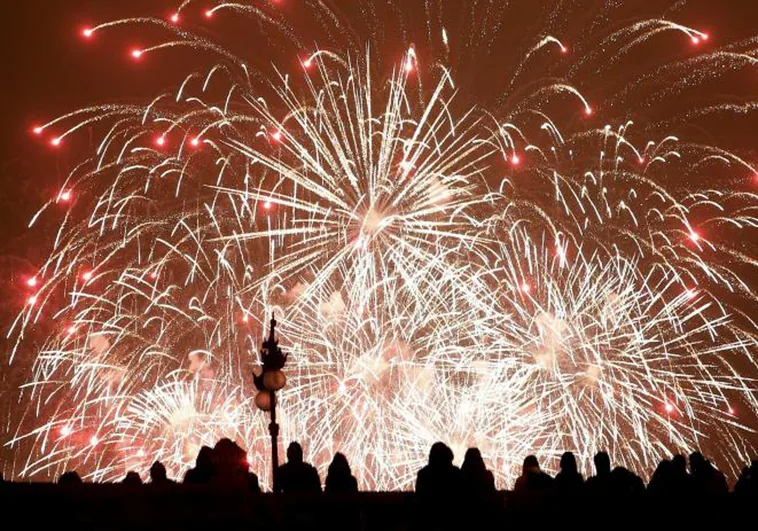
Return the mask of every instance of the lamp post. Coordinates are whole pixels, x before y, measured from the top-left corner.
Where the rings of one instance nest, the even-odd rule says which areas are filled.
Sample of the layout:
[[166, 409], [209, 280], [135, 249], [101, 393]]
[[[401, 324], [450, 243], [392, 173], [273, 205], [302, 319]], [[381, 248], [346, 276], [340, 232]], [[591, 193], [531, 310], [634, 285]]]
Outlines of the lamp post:
[[287, 354], [282, 353], [275, 338], [276, 319], [272, 313], [268, 340], [264, 341], [260, 352], [261, 374], [253, 377], [258, 393], [255, 398], [255, 403], [258, 408], [264, 411], [270, 411], [270, 417], [269, 432], [271, 437], [272, 467], [273, 488], [274, 492], [278, 492], [277, 471], [279, 466], [278, 451], [278, 444], [279, 426], [276, 420], [276, 391], [282, 389], [286, 383], [286, 377], [282, 370], [287, 358]]

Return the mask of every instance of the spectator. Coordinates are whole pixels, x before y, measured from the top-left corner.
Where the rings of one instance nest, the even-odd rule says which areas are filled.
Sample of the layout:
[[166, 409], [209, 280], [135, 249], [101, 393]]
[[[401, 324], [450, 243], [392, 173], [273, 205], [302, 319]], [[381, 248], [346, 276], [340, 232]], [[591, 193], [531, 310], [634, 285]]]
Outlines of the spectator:
[[215, 472], [213, 450], [207, 446], [203, 446], [200, 450], [196, 458], [196, 466], [186, 472], [183, 483], [198, 485], [210, 483]]
[[138, 473], [134, 471], [129, 471], [126, 475], [122, 481], [123, 485], [133, 486], [142, 485], [142, 480]]
[[648, 492], [653, 495], [658, 496], [670, 495], [672, 493], [673, 473], [674, 471], [672, 462], [667, 459], [664, 459], [660, 461], [655, 470], [648, 485]]
[[718, 470], [699, 452], [693, 452], [690, 456], [689, 460], [693, 483], [693, 490], [695, 494], [702, 496], [704, 495], [711, 496], [724, 494], [728, 492], [728, 487], [725, 476]]
[[611, 483], [611, 465], [609, 456], [606, 452], [602, 451], [596, 454], [593, 459], [595, 468], [595, 476], [589, 477], [586, 483], [587, 492], [593, 496], [608, 496]]
[[325, 492], [331, 494], [338, 494], [355, 493], [358, 491], [357, 480], [352, 474], [347, 458], [341, 453], [336, 453], [328, 469], [325, 486]]
[[515, 492], [520, 494], [527, 493], [546, 493], [551, 489], [554, 481], [552, 477], [540, 469], [537, 458], [533, 455], [529, 455], [524, 460], [522, 468], [522, 474], [517, 480], [514, 489]]
[[218, 441], [213, 450], [213, 454], [215, 457], [215, 473], [212, 480], [214, 484], [229, 488], [248, 488], [255, 492], [260, 492], [258, 477], [249, 471], [249, 466], [246, 453], [240, 446], [228, 438], [225, 438]]
[[288, 446], [287, 453], [287, 463], [279, 467], [275, 481], [275, 491], [287, 493], [321, 493], [321, 485], [319, 475], [315, 468], [303, 460], [303, 450], [299, 443], [293, 442]]
[[496, 491], [493, 473], [486, 468], [480, 452], [477, 448], [469, 448], [465, 455], [461, 470], [462, 487], [467, 496], [480, 499], [489, 497]]
[[461, 484], [461, 473], [459, 468], [453, 465], [454, 456], [452, 450], [442, 442], [435, 442], [430, 449], [428, 464], [417, 473], [416, 492], [421, 497], [441, 499], [453, 498], [459, 493]]
[[167, 474], [166, 469], [164, 465], [158, 461], [157, 461], [152, 464], [149, 472], [151, 481], [151, 484], [163, 486], [174, 484], [174, 481], [167, 478]]
[[753, 497], [758, 495], [758, 460], [752, 460], [750, 467], [743, 468], [742, 472], [735, 486], [734, 492], [739, 496], [748, 496]]
[[645, 486], [643, 481], [640, 477], [623, 467], [620, 466], [613, 469], [611, 473], [611, 494], [618, 498], [629, 496], [635, 496], [640, 495], [645, 492]]
[[58, 484], [68, 486], [74, 485], [78, 485], [82, 484], [82, 480], [76, 471], [67, 471], [58, 478]]
[[555, 488], [558, 493], [563, 494], [577, 494], [582, 488], [584, 481], [582, 475], [578, 472], [576, 458], [572, 452], [565, 452], [562, 456], [560, 462], [560, 471], [555, 478]]

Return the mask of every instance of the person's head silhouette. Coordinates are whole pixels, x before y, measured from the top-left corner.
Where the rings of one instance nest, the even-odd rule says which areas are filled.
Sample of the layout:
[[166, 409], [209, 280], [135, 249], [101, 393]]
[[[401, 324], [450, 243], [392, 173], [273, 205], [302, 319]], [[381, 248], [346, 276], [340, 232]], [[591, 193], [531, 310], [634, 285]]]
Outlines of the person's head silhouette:
[[561, 456], [560, 463], [560, 468], [562, 472], [569, 473], [577, 473], [577, 465], [575, 455], [571, 452], [566, 452]]
[[464, 460], [462, 466], [463, 470], [480, 471], [486, 469], [480, 450], [477, 448], [470, 448], [465, 452]]
[[159, 483], [167, 481], [167, 474], [166, 469], [164, 465], [158, 461], [157, 461], [152, 464], [149, 472], [152, 483]]
[[691, 453], [689, 457], [689, 463], [691, 472], [694, 474], [704, 469], [706, 461], [702, 453], [696, 451]]
[[601, 451], [595, 455], [593, 459], [597, 475], [606, 475], [611, 473], [611, 467], [610, 458], [607, 452]]
[[539, 471], [539, 464], [536, 456], [532, 455], [528, 455], [523, 462], [522, 469], [522, 473], [526, 474]]
[[214, 458], [213, 449], [207, 446], [202, 446], [200, 449], [196, 458], [196, 466], [198, 469], [207, 470], [213, 468], [213, 462]]
[[349, 463], [347, 459], [342, 453], [338, 452], [334, 456], [328, 470], [328, 474], [338, 474], [351, 475], [351, 469]]
[[303, 450], [301, 446], [298, 442], [291, 442], [287, 449], [287, 459], [289, 463], [298, 464], [303, 463]]
[[446, 466], [451, 465], [454, 457], [452, 450], [448, 446], [441, 442], [437, 442], [432, 445], [429, 454], [429, 465], [433, 467]]
[[686, 460], [684, 456], [679, 454], [673, 456], [672, 461], [672, 467], [674, 471], [678, 474], [686, 474]]

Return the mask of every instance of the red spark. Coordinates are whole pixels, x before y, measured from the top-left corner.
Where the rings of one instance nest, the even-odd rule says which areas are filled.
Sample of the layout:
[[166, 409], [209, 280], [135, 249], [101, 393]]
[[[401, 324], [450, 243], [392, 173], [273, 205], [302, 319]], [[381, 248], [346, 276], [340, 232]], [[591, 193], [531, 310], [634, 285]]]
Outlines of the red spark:
[[405, 69], [406, 73], [411, 73], [413, 70], [413, 62], [411, 58], [409, 56], [405, 64]]
[[156, 271], [155, 273], [154, 271], [150, 273], [150, 278], [153, 279], [157, 279], [158, 275]]
[[310, 57], [302, 61], [304, 68], [309, 69], [312, 65], [312, 61]]
[[201, 141], [199, 137], [194, 137], [190, 142], [193, 147], [197, 147], [199, 146]]
[[270, 200], [266, 200], [263, 204], [263, 208], [266, 210], [270, 210], [272, 206], [272, 204]]
[[82, 280], [87, 281], [88, 281], [92, 278], [93, 274], [92, 271], [86, 271], [81, 274], [81, 276]]
[[51, 139], [50, 144], [55, 147], [61, 146], [62, 140], [60, 137], [53, 137], [55, 138]]
[[702, 33], [701, 36], [702, 40], [705, 41], [709, 40], [710, 36], [708, 33]]
[[695, 45], [699, 44], [700, 42], [700, 38], [696, 37], [698, 36], [693, 35], [692, 37], [691, 35], [691, 42]]
[[588, 116], [590, 116], [593, 114], [593, 110], [590, 106], [586, 106], [585, 110], [585, 114]]
[[271, 133], [271, 138], [275, 141], [280, 141], [282, 136], [281, 131], [277, 130]]
[[516, 166], [519, 165], [521, 160], [518, 154], [516, 153], [514, 153], [511, 158], [511, 161], [512, 165]]
[[214, 10], [213, 9], [209, 9], [205, 11], [205, 17], [210, 19], [211, 18], [212, 18], [214, 14]]
[[32, 130], [32, 132], [36, 135], [41, 135], [43, 131], [43, 128], [40, 126], [35, 126]]
[[249, 321], [249, 317], [248, 314], [244, 314], [242, 318], [242, 321], [246, 323]]
[[83, 37], [88, 39], [92, 37], [94, 32], [95, 31], [91, 28], [87, 27], [82, 30], [82, 35]]
[[99, 438], [98, 440], [97, 436], [93, 435], [90, 439], [89, 441], [90, 445], [95, 446], [99, 443]]
[[668, 413], [672, 413], [674, 410], [674, 406], [670, 403], [666, 403], [665, 406], [665, 411]]
[[67, 335], [72, 335], [77, 332], [77, 327], [74, 325], [72, 325], [68, 327], [67, 331]]
[[736, 414], [736, 410], [731, 406], [728, 407], [728, 412], [730, 415], [734, 415]]
[[137, 452], [137, 456], [140, 457], [145, 457], [146, 454], [144, 450], [142, 449], [141, 449]]
[[70, 426], [64, 426], [60, 428], [60, 432], [61, 436], [65, 437], [71, 434], [73, 430], [72, 429]]
[[694, 299], [697, 295], [696, 291], [692, 289], [687, 289], [686, 292], [687, 298], [691, 300]]
[[522, 292], [527, 293], [528, 293], [531, 291], [531, 287], [527, 282], [523, 282], [520, 287]]
[[31, 295], [27, 300], [27, 301], [29, 305], [35, 305], [38, 299], [37, 295]]
[[561, 49], [560, 47], [561, 53], [565, 54], [568, 53], [568, 48], [565, 46], [561, 45]]
[[35, 275], [31, 277], [29, 277], [26, 281], [27, 286], [32, 287], [34, 287], [38, 285], [38, 280]]
[[180, 17], [178, 12], [175, 13], [170, 16], [170, 21], [175, 24], [179, 23]]
[[638, 158], [640, 164], [644, 164], [645, 162], [645, 158], [644, 156], [640, 156], [639, 159]]
[[700, 238], [700, 235], [696, 232], [693, 230], [691, 230], [689, 236], [690, 239], [694, 242], [698, 242]]
[[60, 194], [59, 199], [64, 202], [68, 202], [72, 199], [72, 194], [70, 190], [63, 190]]
[[162, 135], [155, 138], [155, 144], [160, 147], [164, 146], [166, 143], [166, 139], [164, 135]]
[[140, 49], [134, 49], [131, 51], [131, 55], [133, 59], [138, 60], [141, 58], [144, 52]]

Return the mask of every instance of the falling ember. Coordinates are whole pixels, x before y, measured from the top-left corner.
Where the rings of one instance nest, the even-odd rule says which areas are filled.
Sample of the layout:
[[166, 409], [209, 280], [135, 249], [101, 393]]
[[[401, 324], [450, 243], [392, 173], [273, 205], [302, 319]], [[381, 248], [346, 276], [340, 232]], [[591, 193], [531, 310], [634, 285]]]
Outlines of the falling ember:
[[153, 271], [153, 272], [150, 273], [150, 278], [154, 280], [155, 279], [157, 279], [158, 275], [157, 273]]
[[28, 297], [27, 301], [29, 305], [35, 305], [38, 299], [37, 295], [33, 295], [29, 297]]
[[145, 453], [144, 449], [140, 449], [137, 453], [137, 457], [142, 458], [146, 456], [146, 451]]
[[272, 206], [272, 202], [268, 200], [266, 200], [263, 204], [263, 208], [266, 210], [270, 210]]
[[194, 137], [190, 142], [193, 147], [197, 147], [199, 146], [201, 141], [200, 140], [198, 137]]
[[306, 59], [302, 62], [304, 68], [309, 69], [312, 65], [312, 61], [310, 57]]
[[52, 146], [56, 147], [60, 146], [60, 145], [62, 141], [60, 137], [54, 137], [50, 142]]
[[249, 316], [246, 312], [242, 317], [242, 321], [246, 323], [249, 321]]
[[700, 43], [700, 38], [697, 38], [699, 37], [693, 35], [691, 38], [691, 42], [696, 45]]
[[511, 157], [511, 161], [512, 165], [516, 166], [519, 165], [521, 160], [518, 154], [516, 153], [514, 153]]
[[60, 428], [59, 432], [61, 436], [66, 437], [70, 435], [73, 431], [71, 427], [69, 426], [64, 426]]
[[81, 276], [82, 280], [87, 281], [91, 280], [91, 279], [93, 275], [92, 271], [86, 271], [81, 274]]
[[90, 445], [92, 446], [96, 446], [99, 442], [99, 440], [97, 436], [93, 435], [89, 440]]
[[693, 231], [690, 231], [689, 237], [693, 242], [697, 242], [700, 240], [700, 236], [697, 232]]
[[589, 106], [588, 105], [585, 109], [585, 113], [587, 116], [591, 116], [593, 113], [593, 109]]
[[68, 190], [65, 190], [61, 192], [59, 197], [60, 201], [66, 202], [70, 201], [72, 197], [72, 193]]
[[270, 135], [273, 140], [278, 142], [281, 140], [282, 136], [282, 134], [280, 130], [276, 130], [271, 133], [271, 135]]
[[84, 37], [89, 39], [90, 38], [93, 36], [93, 30], [90, 28], [86, 28], [82, 30], [82, 34]]
[[205, 11], [205, 17], [210, 19], [211, 18], [214, 16], [214, 11], [213, 9], [209, 9]]
[[143, 50], [139, 49], [133, 49], [131, 52], [131, 57], [135, 59], [140, 59], [144, 53]]
[[176, 24], [179, 22], [180, 18], [179, 13], [175, 13], [171, 15], [170, 19], [172, 23]]
[[735, 415], [736, 411], [732, 406], [729, 406], [728, 409], [728, 413], [731, 415]]
[[68, 336], [75, 334], [77, 330], [77, 327], [74, 325], [72, 325], [68, 327], [67, 331], [67, 335], [70, 335]]
[[38, 285], [38, 280], [36, 276], [35, 276], [28, 278], [26, 281], [26, 285], [30, 287], [34, 287]]
[[44, 130], [43, 128], [39, 126], [35, 126], [32, 130], [35, 135], [41, 135]]
[[165, 145], [166, 144], [166, 140], [165, 136], [161, 135], [162, 136], [158, 136], [155, 141], [156, 145], [161, 147]]
[[670, 403], [666, 403], [665, 406], [665, 411], [668, 413], [672, 413], [674, 410], [674, 406]]
[[525, 282], [523, 283], [522, 283], [520, 287], [522, 292], [527, 293], [529, 293], [531, 290], [531, 285]]
[[568, 53], [568, 49], [567, 47], [562, 45], [560, 49], [562, 51], [560, 52], [564, 54]]
[[687, 298], [691, 300], [694, 299], [697, 295], [696, 291], [692, 289], [688, 289], [687, 288], [686, 293]]

